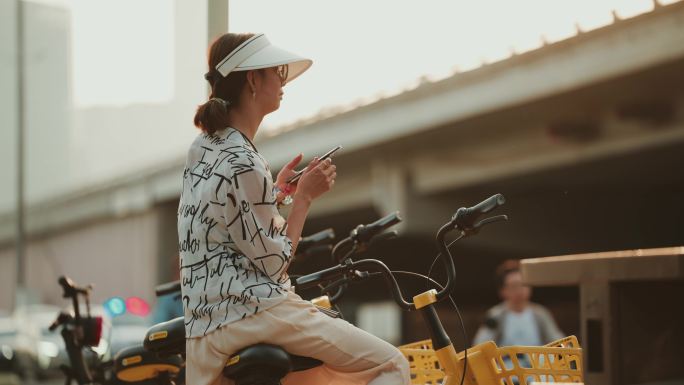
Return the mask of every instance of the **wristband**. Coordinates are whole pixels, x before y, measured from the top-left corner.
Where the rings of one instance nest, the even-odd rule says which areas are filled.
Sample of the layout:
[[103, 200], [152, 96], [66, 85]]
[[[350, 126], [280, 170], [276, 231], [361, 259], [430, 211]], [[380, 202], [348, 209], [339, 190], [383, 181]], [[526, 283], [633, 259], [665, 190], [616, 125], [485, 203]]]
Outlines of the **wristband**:
[[290, 194], [292, 190], [289, 184], [285, 184], [283, 188], [281, 188], [277, 185], [274, 187], [276, 194], [282, 194], [284, 195], [282, 199], [279, 203], [281, 205], [288, 205], [292, 203], [293, 199]]

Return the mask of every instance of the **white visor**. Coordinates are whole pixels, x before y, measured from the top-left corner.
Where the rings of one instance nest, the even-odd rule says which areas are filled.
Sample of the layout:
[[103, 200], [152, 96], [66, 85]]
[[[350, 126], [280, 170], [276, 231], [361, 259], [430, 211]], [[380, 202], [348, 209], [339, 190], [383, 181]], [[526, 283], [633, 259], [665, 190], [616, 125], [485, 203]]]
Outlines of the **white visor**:
[[229, 53], [215, 68], [224, 78], [232, 71], [243, 71], [274, 67], [281, 65], [288, 65], [288, 75], [285, 82], [287, 83], [294, 79], [308, 69], [312, 64], [312, 60], [304, 58], [284, 50], [271, 44], [264, 34], [257, 34], [246, 41]]

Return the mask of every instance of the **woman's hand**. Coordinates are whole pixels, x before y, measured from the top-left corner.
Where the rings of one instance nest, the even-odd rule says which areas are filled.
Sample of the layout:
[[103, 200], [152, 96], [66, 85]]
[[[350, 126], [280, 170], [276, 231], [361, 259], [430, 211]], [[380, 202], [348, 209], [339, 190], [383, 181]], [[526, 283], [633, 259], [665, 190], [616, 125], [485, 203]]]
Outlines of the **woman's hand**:
[[293, 195], [295, 199], [307, 200], [309, 203], [331, 189], [334, 184], [336, 176], [336, 166], [332, 163], [332, 159], [328, 158], [321, 162], [316, 157], [306, 168], [298, 183], [297, 193]]
[[[290, 195], [294, 195], [297, 189], [297, 182], [290, 184], [285, 182], [296, 174], [295, 168], [301, 161], [304, 155], [300, 153], [281, 169], [277, 176], [275, 184], [281, 191], [285, 192]], [[278, 197], [280, 201], [284, 197]]]

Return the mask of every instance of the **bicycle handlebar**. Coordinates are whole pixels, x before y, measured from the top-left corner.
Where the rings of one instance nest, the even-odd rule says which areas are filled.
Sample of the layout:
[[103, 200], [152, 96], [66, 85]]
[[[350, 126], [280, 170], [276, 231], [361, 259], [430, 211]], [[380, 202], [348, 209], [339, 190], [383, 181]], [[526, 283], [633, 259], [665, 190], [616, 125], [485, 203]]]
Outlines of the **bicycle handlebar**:
[[483, 221], [475, 223], [480, 216], [489, 212], [504, 204], [506, 200], [502, 194], [496, 194], [469, 208], [459, 208], [452, 218], [452, 222], [463, 230], [469, 230], [483, 225], [490, 222], [483, 223]]
[[297, 256], [305, 258], [323, 252], [329, 252], [333, 249], [330, 244], [335, 238], [335, 233], [333, 229], [329, 228], [306, 237], [301, 238], [297, 246], [296, 253]]
[[[388, 228], [402, 221], [398, 211], [366, 225], [361, 224], [351, 231], [349, 237], [345, 238], [336, 244], [332, 251], [333, 262], [338, 263], [343, 259], [347, 258], [356, 251], [363, 251], [367, 246], [379, 241], [397, 236], [396, 231], [382, 233]], [[347, 251], [351, 244], [352, 249], [345, 254], [342, 253]]]
[[402, 221], [398, 211], [381, 218], [374, 222], [366, 225], [358, 225], [350, 234], [350, 238], [355, 241], [361, 243], [369, 242], [374, 237], [390, 227]]
[[[363, 279], [373, 277], [378, 273], [382, 274], [395, 300], [399, 306], [406, 310], [412, 309], [413, 304], [405, 300], [398, 284], [395, 278], [388, 267], [383, 262], [373, 259], [363, 259], [365, 260], [352, 261], [314, 273], [300, 277], [296, 281], [296, 288], [302, 287], [305, 288], [311, 287], [321, 282], [330, 280], [344, 276], [348, 274], [356, 275], [356, 279]], [[341, 279], [334, 287], [345, 284], [349, 280]], [[357, 269], [369, 270], [373, 272], [364, 272], [364, 274], [357, 274]]]
[[332, 228], [328, 228], [314, 234], [301, 238], [299, 242], [297, 247], [297, 251], [305, 250], [310, 247], [314, 246], [318, 244], [324, 244], [329, 243], [333, 241], [335, 237], [335, 233]]
[[69, 278], [65, 276], [61, 276], [58, 280], [58, 283], [62, 286], [63, 290], [63, 298], [70, 298], [74, 297], [78, 294], [88, 295], [93, 285], [89, 285], [84, 287], [77, 286], [74, 281]]
[[315, 286], [320, 282], [330, 280], [339, 277], [345, 273], [348, 269], [347, 265], [342, 264], [340, 265], [334, 266], [323, 270], [306, 275], [300, 277], [295, 280], [296, 284], [294, 285], [299, 289], [306, 289]]
[[[449, 296], [454, 287], [456, 274], [453, 259], [446, 245], [445, 237], [450, 231], [459, 230], [462, 238], [475, 233], [484, 225], [508, 219], [506, 215], [501, 215], [488, 218], [476, 222], [480, 216], [491, 211], [505, 203], [505, 198], [499, 193], [471, 207], [458, 209], [450, 221], [441, 227], [437, 233], [436, 239], [442, 260], [447, 272], [447, 284], [436, 294], [437, 302]], [[413, 308], [415, 303], [406, 301], [395, 278], [387, 266], [380, 261], [373, 259], [362, 260], [355, 262], [348, 258], [356, 249], [352, 249], [342, 263], [336, 266], [298, 278], [295, 286], [307, 288], [323, 282], [338, 279], [338, 283], [331, 285], [340, 287], [353, 278], [354, 269], [362, 267], [370, 267], [383, 275], [394, 298], [398, 305], [407, 310]], [[333, 255], [345, 245], [353, 241], [369, 240], [383, 230], [401, 220], [397, 212], [368, 225], [359, 225], [350, 236], [336, 245]], [[371, 273], [363, 277], [356, 277], [356, 279], [369, 277], [375, 275]]]

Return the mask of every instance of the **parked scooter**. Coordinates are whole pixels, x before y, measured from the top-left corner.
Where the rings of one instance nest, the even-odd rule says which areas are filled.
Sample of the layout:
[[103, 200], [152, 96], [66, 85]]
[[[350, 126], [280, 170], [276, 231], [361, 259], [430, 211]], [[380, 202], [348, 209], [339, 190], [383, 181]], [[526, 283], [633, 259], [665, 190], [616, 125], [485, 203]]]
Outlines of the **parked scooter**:
[[[101, 316], [91, 316], [89, 296], [92, 286], [81, 287], [67, 277], [60, 277], [58, 281], [63, 290], [63, 297], [71, 300], [73, 305], [73, 313], [66, 311], [61, 312], [51, 326], [49, 330], [54, 331], [59, 328], [68, 354], [70, 365], [63, 365], [61, 368], [66, 377], [66, 385], [70, 384], [74, 379], [78, 385], [95, 384], [118, 384], [122, 382], [145, 382], [149, 381], [161, 385], [173, 385], [175, 376], [183, 365], [183, 359], [179, 356], [169, 356], [161, 358], [151, 354], [143, 349], [142, 344], [124, 349], [117, 354], [113, 360], [106, 360], [100, 355], [94, 353], [92, 348], [98, 345], [105, 325]], [[79, 296], [84, 299], [86, 311], [82, 312]], [[143, 369], [139, 368], [138, 364], [144, 361], [148, 365]]]

